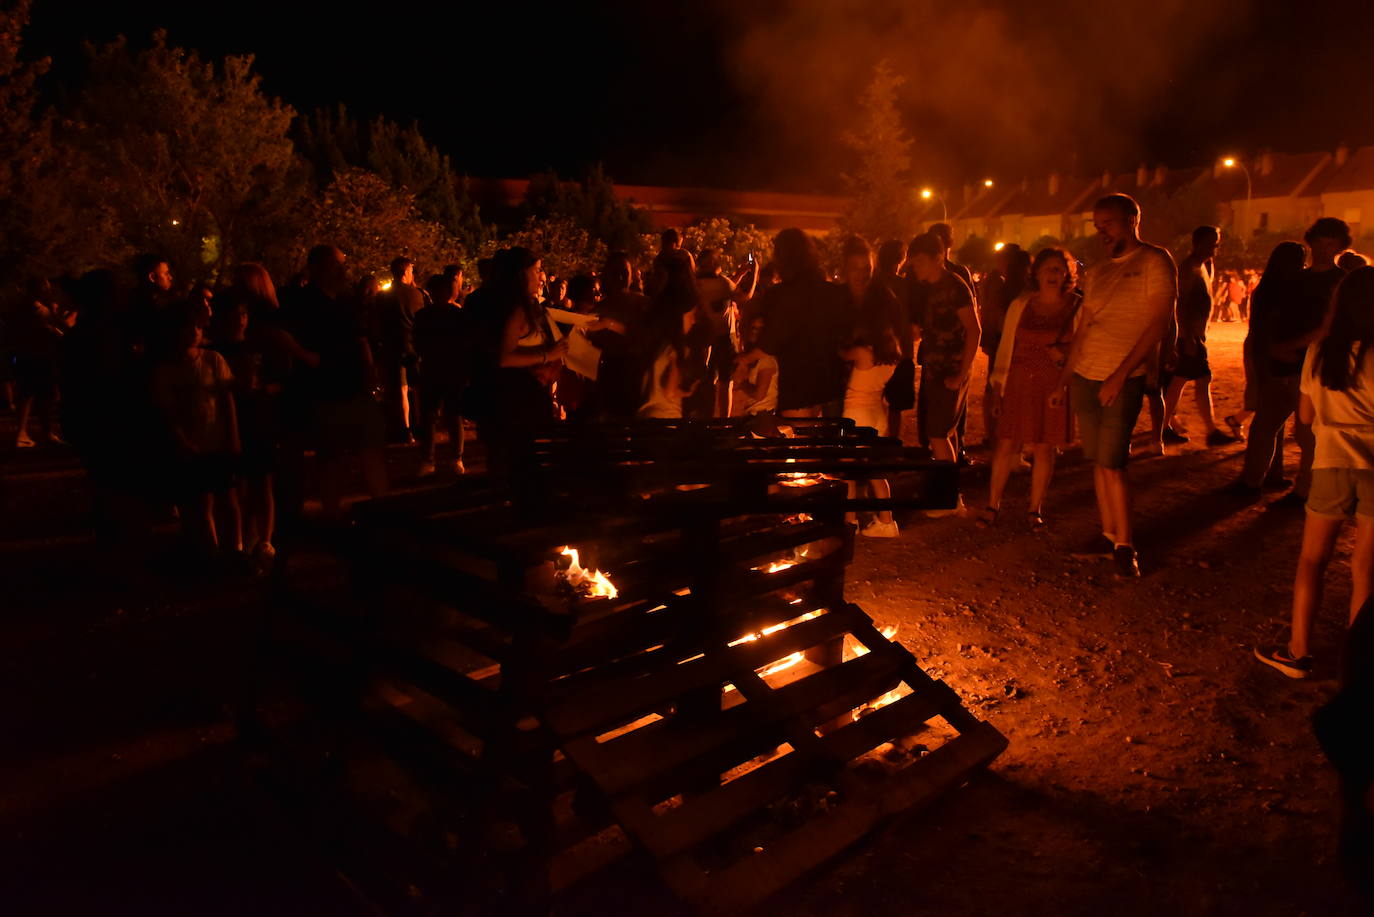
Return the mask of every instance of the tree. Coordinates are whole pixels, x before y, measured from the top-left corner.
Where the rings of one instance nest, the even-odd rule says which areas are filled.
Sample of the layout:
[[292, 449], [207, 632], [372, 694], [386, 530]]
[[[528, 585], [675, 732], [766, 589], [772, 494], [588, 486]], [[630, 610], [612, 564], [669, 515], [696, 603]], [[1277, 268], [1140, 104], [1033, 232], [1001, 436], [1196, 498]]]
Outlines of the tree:
[[317, 191], [327, 188], [338, 172], [351, 168], [364, 168], [374, 172], [394, 187], [412, 195], [422, 218], [441, 225], [460, 242], [467, 253], [474, 254], [494, 235], [494, 230], [482, 221], [480, 211], [469, 193], [468, 178], [457, 175], [449, 158], [426, 140], [416, 123], [406, 127], [380, 117], [361, 125], [341, 105], [334, 109], [322, 109], [298, 121], [292, 133], [299, 153], [311, 167]]
[[724, 218], [717, 217], [697, 221], [683, 230], [683, 246], [695, 255], [705, 248], [716, 248], [722, 253], [721, 266], [728, 274], [743, 267], [749, 254], [754, 254], [759, 261], [764, 262], [771, 258], [772, 236], [768, 233], [758, 229], [751, 224], [741, 225]]
[[584, 226], [569, 217], [560, 216], [547, 218], [529, 217], [521, 228], [498, 242], [494, 239], [488, 242], [481, 254], [489, 257], [498, 248], [517, 246], [527, 248], [543, 260], [543, 269], [551, 276], [569, 278], [578, 274], [600, 271], [609, 250], [605, 242], [595, 236]]
[[585, 228], [589, 234], [610, 249], [625, 251], [632, 256], [640, 254], [641, 237], [652, 230], [652, 223], [647, 212], [617, 195], [614, 183], [599, 164], [592, 167], [582, 182], [565, 182], [553, 171], [531, 176], [526, 194], [527, 213], [538, 219], [567, 220]]
[[459, 243], [440, 224], [423, 218], [412, 194], [396, 188], [375, 173], [360, 168], [346, 168], [337, 172], [329, 186], [305, 207], [304, 234], [298, 239], [295, 260], [299, 264], [310, 246], [319, 243], [333, 244], [345, 251], [355, 273], [381, 275], [396, 256], [404, 255], [418, 262], [418, 272], [436, 272], [447, 264], [455, 262], [471, 268]]
[[90, 267], [119, 250], [110, 246], [118, 237], [111, 223], [109, 208], [100, 200], [81, 202], [75, 193], [76, 179], [83, 174], [83, 163], [69, 146], [55, 142], [56, 118], [49, 112], [37, 109], [37, 82], [48, 69], [49, 60], [25, 61], [22, 54], [22, 34], [29, 20], [30, 2], [22, 0], [8, 9], [0, 9], [0, 202], [0, 276], [7, 287], [21, 286], [25, 281], [21, 273], [52, 277]]
[[897, 91], [905, 81], [884, 59], [875, 66], [872, 79], [860, 98], [857, 124], [842, 136], [843, 143], [855, 154], [857, 162], [853, 171], [842, 175], [852, 197], [840, 220], [844, 230], [874, 240], [909, 238], [918, 222], [914, 191], [910, 178], [912, 141], [905, 129], [897, 105]]
[[91, 156], [100, 158], [103, 176], [97, 191], [112, 204], [123, 236], [137, 248], [165, 252], [182, 270], [218, 276], [233, 259], [262, 256], [261, 236], [273, 222], [285, 219], [293, 212], [300, 189], [294, 180], [294, 151], [288, 132], [295, 113], [288, 105], [264, 95], [250, 55], [226, 57], [218, 66], [195, 52], [167, 45], [165, 33], [158, 31], [150, 48], [134, 54], [123, 37], [101, 48], [88, 47], [91, 74], [77, 106], [72, 135]]

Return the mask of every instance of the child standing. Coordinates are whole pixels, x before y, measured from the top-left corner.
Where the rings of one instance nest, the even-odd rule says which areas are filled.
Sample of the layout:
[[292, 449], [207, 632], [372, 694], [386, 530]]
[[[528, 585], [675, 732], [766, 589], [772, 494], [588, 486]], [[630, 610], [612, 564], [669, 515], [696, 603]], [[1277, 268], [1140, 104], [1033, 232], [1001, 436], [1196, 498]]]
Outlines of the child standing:
[[[182, 316], [175, 329], [173, 353], [155, 368], [152, 381], [153, 396], [168, 425], [175, 456], [170, 477], [173, 495], [181, 513], [184, 532], [193, 543], [209, 553], [220, 547], [242, 553], [243, 543], [239, 504], [234, 485], [234, 467], [241, 448], [232, 388], [233, 377], [225, 359], [218, 353], [202, 347], [202, 331], [192, 315]], [[221, 524], [215, 523], [218, 510]]]
[[1374, 363], [1374, 268], [1364, 267], [1348, 275], [1336, 289], [1327, 336], [1309, 347], [1301, 375], [1300, 421], [1311, 424], [1315, 439], [1312, 487], [1307, 499], [1303, 541], [1295, 579], [1290, 640], [1284, 645], [1257, 647], [1255, 653], [1259, 660], [1292, 678], [1306, 678], [1313, 670], [1309, 644], [1313, 615], [1320, 605], [1324, 576], [1342, 525], [1349, 516], [1356, 518], [1356, 538], [1351, 560], [1352, 592], [1349, 611], [1352, 623], [1369, 596], [1374, 579]]

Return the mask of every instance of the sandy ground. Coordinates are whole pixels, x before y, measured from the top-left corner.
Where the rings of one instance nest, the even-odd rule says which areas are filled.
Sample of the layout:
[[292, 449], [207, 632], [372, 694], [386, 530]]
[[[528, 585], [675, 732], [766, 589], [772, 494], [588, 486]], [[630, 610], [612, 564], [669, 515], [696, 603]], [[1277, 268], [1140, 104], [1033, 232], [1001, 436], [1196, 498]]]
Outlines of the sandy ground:
[[[1207, 449], [1191, 444], [1133, 465], [1144, 579], [1120, 583], [1106, 562], [1071, 560], [1065, 549], [1096, 531], [1089, 469], [1071, 452], [1064, 457], [1046, 509], [1052, 531], [1032, 535], [1021, 520], [1028, 475], [1014, 476], [999, 526], [980, 531], [969, 518], [911, 521], [895, 541], [864, 541], [851, 570], [850, 597], [897, 633], [932, 675], [943, 678], [1012, 742], [990, 771], [928, 811], [910, 814], [782, 896], [776, 907], [805, 914], [1370, 914], [1343, 886], [1335, 857], [1336, 783], [1311, 734], [1309, 714], [1332, 694], [1348, 587], [1347, 538], [1333, 567], [1315, 645], [1320, 671], [1308, 683], [1291, 682], [1253, 660], [1249, 648], [1283, 630], [1302, 511], [1238, 505], [1213, 493], [1238, 473], [1241, 446]], [[0, 900], [6, 913], [53, 914], [92, 908], [118, 914], [351, 914], [368, 912], [239, 769], [222, 703], [225, 666], [241, 633], [238, 610], [255, 596], [250, 585], [208, 591], [164, 564], [149, 572], [100, 561], [83, 531], [83, 479], [63, 455], [4, 455], [0, 509], [0, 770]], [[1241, 325], [1221, 325], [1211, 335], [1220, 417], [1239, 408]], [[981, 505], [986, 468], [971, 472], [967, 502]], [[1186, 393], [1183, 417], [1195, 433], [1202, 430]], [[392, 457], [403, 476], [410, 456]]]

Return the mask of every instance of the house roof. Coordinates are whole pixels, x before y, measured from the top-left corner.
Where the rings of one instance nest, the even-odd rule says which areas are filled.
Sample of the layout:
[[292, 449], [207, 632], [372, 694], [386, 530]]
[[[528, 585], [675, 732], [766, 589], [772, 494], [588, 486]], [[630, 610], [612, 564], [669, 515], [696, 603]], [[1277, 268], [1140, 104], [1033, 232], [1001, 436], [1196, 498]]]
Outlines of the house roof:
[[1344, 165], [1338, 167], [1332, 166], [1322, 182], [1317, 185], [1317, 190], [1326, 193], [1335, 193], [1374, 190], [1374, 146], [1365, 146], [1352, 151]]

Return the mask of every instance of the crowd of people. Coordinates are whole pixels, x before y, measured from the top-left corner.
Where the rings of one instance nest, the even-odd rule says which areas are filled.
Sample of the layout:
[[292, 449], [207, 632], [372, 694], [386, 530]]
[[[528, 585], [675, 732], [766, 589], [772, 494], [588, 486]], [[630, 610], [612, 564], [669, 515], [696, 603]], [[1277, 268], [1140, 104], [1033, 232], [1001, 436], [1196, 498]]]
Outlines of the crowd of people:
[[[666, 230], [654, 261], [640, 272], [626, 252], [611, 252], [596, 273], [547, 277], [537, 252], [513, 246], [481, 261], [473, 290], [455, 265], [420, 281], [411, 259], [396, 257], [387, 280], [351, 279], [345, 253], [320, 244], [280, 290], [260, 264], [238, 264], [222, 286], [198, 283], [179, 288], [168, 260], [152, 253], [136, 260], [132, 287], [111, 270], [92, 271], [63, 287], [37, 280], [4, 325], [6, 391], [16, 403], [19, 448], [66, 439], [81, 456], [96, 490], [97, 530], [113, 539], [131, 501], [172, 504], [192, 544], [271, 565], [276, 530], [301, 518], [309, 453], [325, 518], [340, 518], [348, 485], [358, 477], [372, 496], [388, 490], [384, 445], [418, 444], [421, 477], [465, 473], [465, 426], [476, 426], [492, 473], [508, 468], [528, 436], [552, 423], [629, 422], [641, 418], [702, 418], [770, 413], [783, 417], [846, 417], [883, 435], [901, 435], [904, 413], [914, 412], [915, 436], [936, 461], [966, 462], [965, 422], [975, 362], [985, 355], [984, 420], [992, 460], [987, 500], [973, 512], [977, 526], [998, 526], [1009, 476], [1021, 465], [1030, 467], [1029, 529], [1046, 529], [1045, 506], [1059, 452], [1078, 441], [1093, 473], [1102, 533], [1075, 554], [1110, 557], [1121, 577], [1139, 577], [1127, 467], [1138, 415], [1148, 405], [1151, 431], [1143, 452], [1160, 455], [1188, 437], [1174, 415], [1189, 383], [1209, 448], [1246, 440], [1243, 471], [1228, 491], [1246, 500], [1279, 488], [1310, 511], [1289, 645], [1263, 651], [1264, 661], [1292, 675], [1306, 671], [1309, 622], [1340, 519], [1354, 511], [1361, 522], [1353, 608], [1363, 603], [1374, 577], [1374, 528], [1365, 533], [1364, 476], [1374, 469], [1362, 374], [1369, 275], [1343, 221], [1322, 218], [1301, 242], [1282, 242], [1256, 276], [1216, 270], [1221, 230], [1199, 226], [1183, 262], [1139, 237], [1139, 205], [1120, 193], [1098, 200], [1093, 219], [1107, 255], [1085, 269], [1067, 249], [1005, 247], [976, 272], [952, 259], [950, 226], [938, 223], [909, 241], [848, 238], [835, 274], [827, 277], [813, 239], [797, 228], [778, 232], [770, 252], [749, 254], [734, 274], [724, 272], [719, 250], [688, 252], [677, 230]], [[1245, 409], [1216, 423], [1206, 336], [1211, 321], [1245, 320]], [[1292, 415], [1302, 460], [1291, 481], [1282, 467], [1285, 429]], [[880, 512], [861, 531], [875, 538], [899, 534], [892, 515]], [[1353, 345], [1354, 369], [1331, 369]], [[870, 481], [874, 494], [888, 494], [886, 481]], [[439, 429], [450, 443], [440, 463]]]

